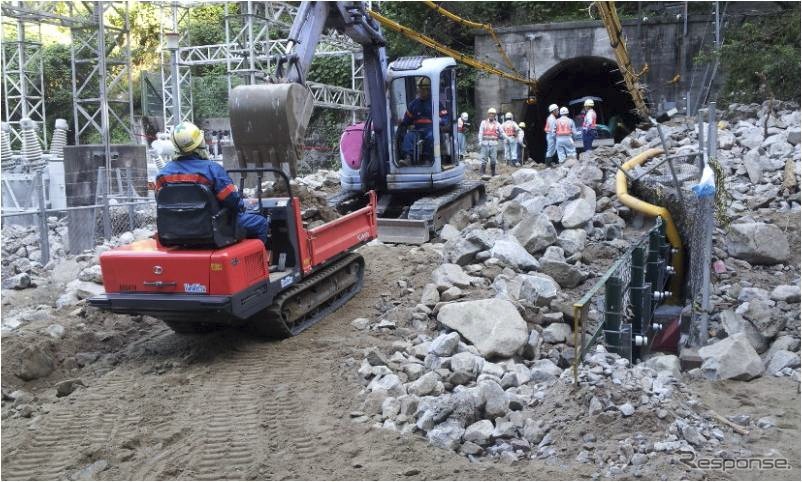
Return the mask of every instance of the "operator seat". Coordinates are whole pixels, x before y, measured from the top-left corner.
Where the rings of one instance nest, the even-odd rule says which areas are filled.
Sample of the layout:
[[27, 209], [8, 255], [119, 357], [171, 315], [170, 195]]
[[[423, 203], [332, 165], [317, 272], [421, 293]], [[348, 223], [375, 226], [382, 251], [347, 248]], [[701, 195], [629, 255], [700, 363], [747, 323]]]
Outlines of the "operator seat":
[[222, 207], [210, 188], [203, 184], [167, 184], [156, 193], [157, 219], [157, 233], [160, 243], [165, 246], [176, 246], [200, 248], [220, 248], [234, 244], [245, 237], [245, 231], [237, 222], [237, 213], [227, 207]]

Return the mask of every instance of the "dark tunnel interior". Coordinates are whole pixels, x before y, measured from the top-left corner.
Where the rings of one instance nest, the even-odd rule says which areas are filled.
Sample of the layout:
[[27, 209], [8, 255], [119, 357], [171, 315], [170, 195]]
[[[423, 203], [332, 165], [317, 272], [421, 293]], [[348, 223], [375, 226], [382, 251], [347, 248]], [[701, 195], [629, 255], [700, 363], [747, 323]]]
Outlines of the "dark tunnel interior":
[[[623, 78], [614, 60], [594, 56], [583, 56], [562, 61], [544, 73], [538, 80], [537, 102], [524, 106], [527, 129], [525, 135], [531, 158], [538, 162], [544, 162], [546, 143], [543, 127], [548, 114], [547, 109], [550, 104], [554, 103], [561, 107], [568, 106], [569, 101], [586, 96], [594, 96], [602, 98], [601, 107], [596, 109], [601, 121], [609, 125], [612, 121], [617, 127], [613, 130], [616, 143], [620, 141], [636, 126], [638, 118], [634, 113], [635, 107], [623, 83]], [[575, 115], [575, 108], [571, 108], [571, 115]]]

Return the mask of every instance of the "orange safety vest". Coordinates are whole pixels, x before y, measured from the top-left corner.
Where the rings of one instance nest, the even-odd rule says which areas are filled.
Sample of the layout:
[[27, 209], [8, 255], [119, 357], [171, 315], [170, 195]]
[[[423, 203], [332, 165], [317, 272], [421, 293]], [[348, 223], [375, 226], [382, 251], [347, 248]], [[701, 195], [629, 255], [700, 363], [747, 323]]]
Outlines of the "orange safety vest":
[[560, 117], [557, 122], [556, 132], [557, 136], [571, 136], [572, 132], [570, 124], [570, 119], [566, 117]]
[[458, 120], [457, 129], [458, 127], [458, 132], [462, 133], [465, 129], [464, 124], [464, 122], [461, 117]]
[[498, 140], [498, 123], [495, 121], [492, 122], [484, 121], [484, 128], [482, 132], [482, 136], [483, 140]]
[[516, 135], [516, 128], [515, 124], [511, 121], [506, 121], [503, 125], [503, 129], [505, 134], [509, 137], [512, 137]]

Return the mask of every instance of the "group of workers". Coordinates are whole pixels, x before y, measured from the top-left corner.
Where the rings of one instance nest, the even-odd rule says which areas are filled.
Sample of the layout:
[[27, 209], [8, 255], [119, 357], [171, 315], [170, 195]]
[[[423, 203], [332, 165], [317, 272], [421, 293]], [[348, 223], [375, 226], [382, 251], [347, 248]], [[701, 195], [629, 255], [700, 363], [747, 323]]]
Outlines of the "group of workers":
[[[480, 123], [478, 136], [481, 160], [481, 174], [485, 174], [488, 161], [491, 169], [491, 177], [496, 173], [497, 148], [499, 140], [503, 143], [504, 151], [504, 159], [508, 166], [522, 166], [524, 149], [526, 148], [524, 138], [524, 130], [526, 126], [524, 122], [515, 123], [512, 112], [507, 112], [503, 123], [496, 121], [497, 110], [492, 107], [487, 110], [487, 118]], [[468, 114], [463, 114], [466, 118]]]
[[[549, 113], [544, 127], [547, 143], [545, 158], [547, 163], [552, 162], [556, 153], [559, 163], [563, 162], [567, 157], [576, 156], [576, 151], [573, 138], [576, 127], [574, 121], [569, 116], [569, 111], [567, 107], [558, 108], [557, 104], [552, 104], [548, 107]], [[584, 106], [583, 122], [581, 128], [584, 152], [591, 152], [593, 140], [597, 135], [596, 124], [596, 114], [594, 110], [594, 101], [590, 99], [585, 99]]]

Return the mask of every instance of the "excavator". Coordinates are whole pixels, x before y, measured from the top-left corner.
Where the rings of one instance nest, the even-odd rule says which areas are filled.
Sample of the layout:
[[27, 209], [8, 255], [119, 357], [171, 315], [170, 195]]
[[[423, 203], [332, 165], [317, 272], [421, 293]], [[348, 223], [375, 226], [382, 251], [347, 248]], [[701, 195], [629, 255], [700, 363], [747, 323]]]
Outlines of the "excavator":
[[[379, 240], [390, 242], [419, 244], [428, 241], [454, 213], [480, 203], [485, 197], [484, 183], [466, 180], [465, 166], [458, 157], [457, 139], [456, 61], [449, 57], [426, 58], [416, 57], [399, 58], [388, 65], [381, 28], [363, 2], [335, 2], [314, 1], [301, 3], [291, 28], [285, 54], [280, 58], [271, 83], [236, 87], [230, 94], [230, 118], [234, 143], [241, 166], [259, 166], [270, 164], [277, 168], [293, 163], [299, 156], [313, 104], [312, 93], [304, 87], [315, 49], [327, 28], [346, 34], [363, 48], [365, 87], [369, 110], [366, 121], [347, 128], [340, 140], [341, 166], [341, 191], [328, 201], [340, 212], [348, 212], [365, 200], [363, 193], [373, 190], [378, 193], [377, 213]], [[417, 103], [428, 102], [429, 125], [403, 123], [408, 107], [417, 97]], [[419, 86], [430, 85], [428, 96], [417, 95]]]

